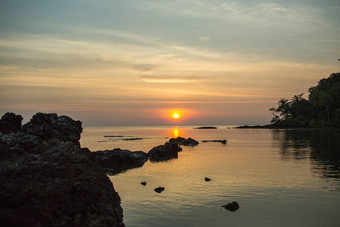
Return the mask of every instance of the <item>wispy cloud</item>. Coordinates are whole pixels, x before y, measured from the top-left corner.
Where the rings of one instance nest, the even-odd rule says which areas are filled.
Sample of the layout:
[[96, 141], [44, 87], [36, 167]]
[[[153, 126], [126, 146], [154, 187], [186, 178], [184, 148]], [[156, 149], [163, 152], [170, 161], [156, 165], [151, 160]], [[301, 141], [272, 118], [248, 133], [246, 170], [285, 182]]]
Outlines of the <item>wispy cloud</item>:
[[[284, 21], [289, 22], [293, 20], [295, 22], [315, 22], [318, 17], [318, 10], [315, 8], [294, 4], [289, 6], [271, 2], [269, 3], [262, 2], [253, 4], [248, 4], [231, 1], [213, 1], [191, 0], [184, 1], [178, 0], [172, 1], [143, 1], [139, 4], [133, 4], [132, 6], [147, 10], [157, 10], [174, 14], [187, 15], [185, 16], [204, 18], [210, 18], [222, 20], [230, 19], [240, 21], [255, 22], [253, 21], [273, 22]], [[273, 19], [276, 21], [271, 21], [267, 19]]]

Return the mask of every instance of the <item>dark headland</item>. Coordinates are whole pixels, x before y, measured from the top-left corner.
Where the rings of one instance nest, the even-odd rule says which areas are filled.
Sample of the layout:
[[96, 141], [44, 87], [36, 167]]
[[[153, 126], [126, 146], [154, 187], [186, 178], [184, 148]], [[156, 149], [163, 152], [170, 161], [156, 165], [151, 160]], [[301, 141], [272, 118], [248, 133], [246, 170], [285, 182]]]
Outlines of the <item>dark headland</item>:
[[22, 117], [13, 113], [6, 113], [0, 121], [0, 226], [124, 226], [123, 219], [123, 212], [120, 199], [105, 171], [96, 163], [94, 154], [86, 148], [81, 148], [79, 141], [82, 130], [82, 123], [65, 116], [57, 116], [57, 114], [48, 114], [38, 113], [26, 124], [22, 126]]

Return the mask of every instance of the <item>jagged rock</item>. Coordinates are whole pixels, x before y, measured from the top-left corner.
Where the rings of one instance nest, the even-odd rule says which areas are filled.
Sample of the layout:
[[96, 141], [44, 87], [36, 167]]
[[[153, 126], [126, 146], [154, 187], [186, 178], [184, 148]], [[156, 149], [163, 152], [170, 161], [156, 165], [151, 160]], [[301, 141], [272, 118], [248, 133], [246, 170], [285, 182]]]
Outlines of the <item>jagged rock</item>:
[[58, 117], [55, 113], [48, 114], [40, 113], [36, 113], [28, 123], [24, 125], [22, 131], [29, 135], [34, 135], [39, 137], [44, 140], [48, 140], [71, 141], [74, 145], [79, 145], [80, 135], [82, 131], [81, 122], [72, 120], [69, 116], [62, 116]]
[[211, 179], [207, 177], [205, 177], [205, 181], [207, 182], [212, 180]]
[[227, 143], [227, 140], [223, 139], [225, 140], [202, 140], [202, 142], [215, 142], [225, 144]]
[[31, 121], [24, 126], [24, 130], [8, 134], [0, 134], [0, 180], [1, 184], [0, 191], [0, 226], [124, 226], [122, 210], [119, 196], [113, 187], [112, 183], [107, 176], [104, 170], [93, 161], [93, 155], [87, 148], [80, 148], [79, 143], [75, 138], [80, 138], [81, 123], [65, 116], [60, 118], [55, 114], [45, 114], [39, 113], [34, 116]]
[[166, 189], [163, 187], [158, 187], [154, 189], [155, 192], [160, 193]]
[[223, 207], [227, 210], [232, 211], [230, 212], [234, 212], [239, 209], [239, 205], [238, 203], [233, 201], [232, 203], [228, 203], [228, 204], [221, 206]]
[[128, 150], [122, 150], [118, 148], [112, 150], [98, 151], [94, 152], [95, 154], [96, 163], [107, 170], [108, 174], [113, 175], [133, 168], [142, 167], [144, 164], [148, 159], [148, 157], [146, 153], [141, 151], [137, 151], [133, 152]]
[[172, 138], [168, 141], [171, 143], [178, 143], [178, 145], [191, 146], [196, 146], [200, 143], [199, 142], [191, 138], [186, 139], [181, 137], [176, 137], [178, 138]]
[[22, 122], [23, 119], [21, 115], [17, 115], [13, 113], [9, 113], [9, 112], [2, 116], [2, 117], [0, 120], [0, 132], [4, 133], [2, 134], [14, 133], [20, 131]]
[[177, 143], [171, 143], [167, 142], [163, 145], [160, 145], [151, 149], [148, 153], [148, 155], [150, 159], [150, 161], [154, 162], [163, 161], [175, 158], [178, 158], [178, 152], [182, 150], [178, 145]]

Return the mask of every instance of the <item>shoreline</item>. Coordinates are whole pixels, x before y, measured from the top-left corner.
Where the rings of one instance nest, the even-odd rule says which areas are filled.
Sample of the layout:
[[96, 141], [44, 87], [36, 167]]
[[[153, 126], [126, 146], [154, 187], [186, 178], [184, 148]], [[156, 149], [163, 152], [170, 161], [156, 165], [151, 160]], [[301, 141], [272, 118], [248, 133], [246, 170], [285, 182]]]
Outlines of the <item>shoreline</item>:
[[330, 126], [324, 127], [318, 127], [306, 126], [302, 127], [292, 126], [282, 126], [264, 125], [245, 125], [241, 126], [238, 126], [234, 128], [237, 129], [292, 129], [290, 130], [297, 129], [303, 130], [318, 129], [340, 129], [340, 127], [328, 127]]

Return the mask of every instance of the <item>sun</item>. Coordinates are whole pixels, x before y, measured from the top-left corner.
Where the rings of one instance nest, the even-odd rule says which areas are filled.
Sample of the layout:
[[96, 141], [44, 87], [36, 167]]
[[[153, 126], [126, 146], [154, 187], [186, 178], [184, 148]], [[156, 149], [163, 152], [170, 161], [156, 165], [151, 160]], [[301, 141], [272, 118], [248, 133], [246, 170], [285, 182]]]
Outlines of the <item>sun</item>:
[[173, 119], [179, 119], [180, 118], [180, 114], [178, 113], [173, 113], [172, 116]]

